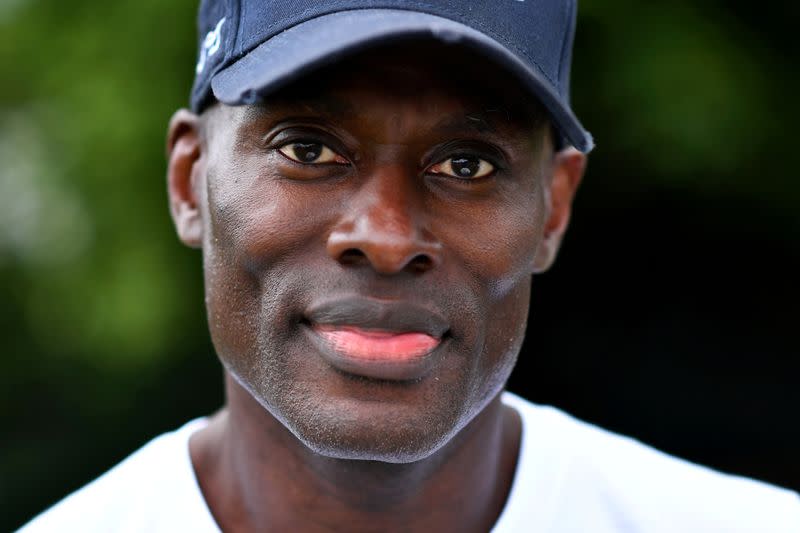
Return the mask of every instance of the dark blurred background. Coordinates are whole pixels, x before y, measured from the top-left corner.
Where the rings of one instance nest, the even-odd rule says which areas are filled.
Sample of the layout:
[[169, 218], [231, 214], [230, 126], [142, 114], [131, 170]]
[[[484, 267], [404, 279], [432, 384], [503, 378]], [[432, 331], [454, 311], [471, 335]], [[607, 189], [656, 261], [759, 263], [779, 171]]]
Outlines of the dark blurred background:
[[[509, 388], [535, 401], [554, 404], [582, 418], [703, 464], [800, 489], [799, 346], [796, 329], [800, 308], [800, 187], [796, 170], [800, 82], [797, 75], [799, 2], [704, 1], [584, 0], [581, 8], [573, 74], [573, 101], [578, 114], [598, 140], [563, 251], [554, 271], [535, 279], [530, 332]], [[14, 527], [104, 471], [152, 437], [217, 408], [222, 402], [221, 372], [206, 331], [199, 254], [181, 247], [173, 234], [165, 196], [164, 131], [171, 112], [186, 103], [195, 64], [194, 1], [1, 0], [0, 5], [0, 333], [0, 531]]]

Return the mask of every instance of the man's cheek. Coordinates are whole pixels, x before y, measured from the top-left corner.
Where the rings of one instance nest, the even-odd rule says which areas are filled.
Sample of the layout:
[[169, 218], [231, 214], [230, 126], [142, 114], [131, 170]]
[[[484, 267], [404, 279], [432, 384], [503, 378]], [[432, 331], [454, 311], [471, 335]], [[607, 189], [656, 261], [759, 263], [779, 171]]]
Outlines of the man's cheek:
[[480, 281], [479, 285], [489, 292], [486, 295], [491, 302], [498, 302], [507, 297], [509, 293], [521, 284], [529, 283], [536, 249], [542, 237], [540, 226], [529, 218], [521, 218], [510, 224], [500, 222], [485, 226], [482, 231], [475, 230], [475, 235], [482, 235], [482, 239], [486, 242], [486, 246], [473, 247], [465, 262], [472, 271], [473, 275]]
[[278, 200], [265, 194], [242, 195], [224, 202], [214, 197], [210, 206], [210, 235], [213, 242], [208, 244], [216, 249], [216, 254], [227, 256], [226, 266], [231, 267], [237, 265], [255, 274], [274, 258], [291, 249], [291, 233], [282, 220]]
[[490, 322], [487, 328], [489, 332], [484, 347], [485, 356], [480, 358], [481, 367], [478, 373], [483, 382], [482, 388], [490, 396], [504, 385], [514, 367], [524, 341], [528, 315], [531, 275], [526, 275], [500, 298], [494, 301], [489, 311]]
[[207, 254], [205, 271], [206, 305], [211, 336], [218, 353], [224, 358], [232, 358], [248, 352], [257, 336], [260, 322], [259, 299], [260, 288], [257, 280], [236, 266], [231, 260], [231, 256], [225, 253], [223, 249], [216, 249]]

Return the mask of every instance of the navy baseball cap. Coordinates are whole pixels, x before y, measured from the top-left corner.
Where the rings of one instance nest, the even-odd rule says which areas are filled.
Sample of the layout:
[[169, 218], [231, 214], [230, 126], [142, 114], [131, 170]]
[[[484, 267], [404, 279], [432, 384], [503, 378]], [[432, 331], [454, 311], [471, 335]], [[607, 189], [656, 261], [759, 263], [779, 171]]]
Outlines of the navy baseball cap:
[[465, 46], [508, 69], [540, 100], [566, 143], [587, 154], [594, 147], [593, 139], [574, 115], [569, 103], [570, 69], [578, 0], [201, 0], [198, 17], [199, 53], [191, 99], [192, 110], [199, 113], [216, 100], [229, 105], [260, 103], [265, 95], [316, 69], [371, 46], [422, 37]]

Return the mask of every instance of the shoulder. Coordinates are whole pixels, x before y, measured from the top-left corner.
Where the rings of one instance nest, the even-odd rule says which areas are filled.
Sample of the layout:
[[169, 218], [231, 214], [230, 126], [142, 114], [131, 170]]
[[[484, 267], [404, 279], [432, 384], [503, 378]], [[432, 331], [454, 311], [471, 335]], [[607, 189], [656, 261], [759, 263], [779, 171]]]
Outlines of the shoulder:
[[188, 452], [188, 439], [194, 431], [206, 423], [202, 418], [188, 423], [179, 429], [155, 438], [97, 479], [65, 498], [35, 518], [21, 529], [21, 533], [33, 533], [57, 531], [169, 531], [168, 525], [187, 507], [199, 507], [189, 516], [198, 516], [208, 512], [204, 504], [194, 476]]
[[[536, 490], [536, 471], [546, 471], [552, 487], [559, 487], [554, 505], [566, 513], [569, 508], [580, 515], [569, 519], [609, 524], [608, 531], [653, 531], [800, 532], [800, 499], [796, 493], [752, 479], [724, 474], [661, 452], [636, 440], [613, 433], [579, 420], [555, 408], [536, 405], [508, 393], [503, 400], [519, 412], [523, 420], [523, 442], [519, 464], [531, 472], [517, 472], [518, 476], [528, 479], [531, 489]], [[594, 525], [592, 531], [606, 531]]]

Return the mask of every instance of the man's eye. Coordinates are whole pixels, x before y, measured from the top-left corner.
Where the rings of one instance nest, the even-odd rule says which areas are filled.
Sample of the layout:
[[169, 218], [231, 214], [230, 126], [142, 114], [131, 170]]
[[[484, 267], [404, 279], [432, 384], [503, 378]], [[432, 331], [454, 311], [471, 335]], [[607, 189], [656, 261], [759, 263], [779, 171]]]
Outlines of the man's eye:
[[472, 179], [484, 177], [492, 173], [495, 169], [494, 165], [485, 160], [475, 156], [463, 155], [465, 156], [456, 156], [443, 161], [429, 168], [429, 172], [436, 174], [442, 174], [462, 179]]
[[314, 142], [293, 142], [284, 145], [278, 149], [281, 153], [290, 159], [297, 162], [307, 164], [320, 164], [331, 163], [346, 164], [348, 161], [343, 157], [332, 150], [322, 143]]

